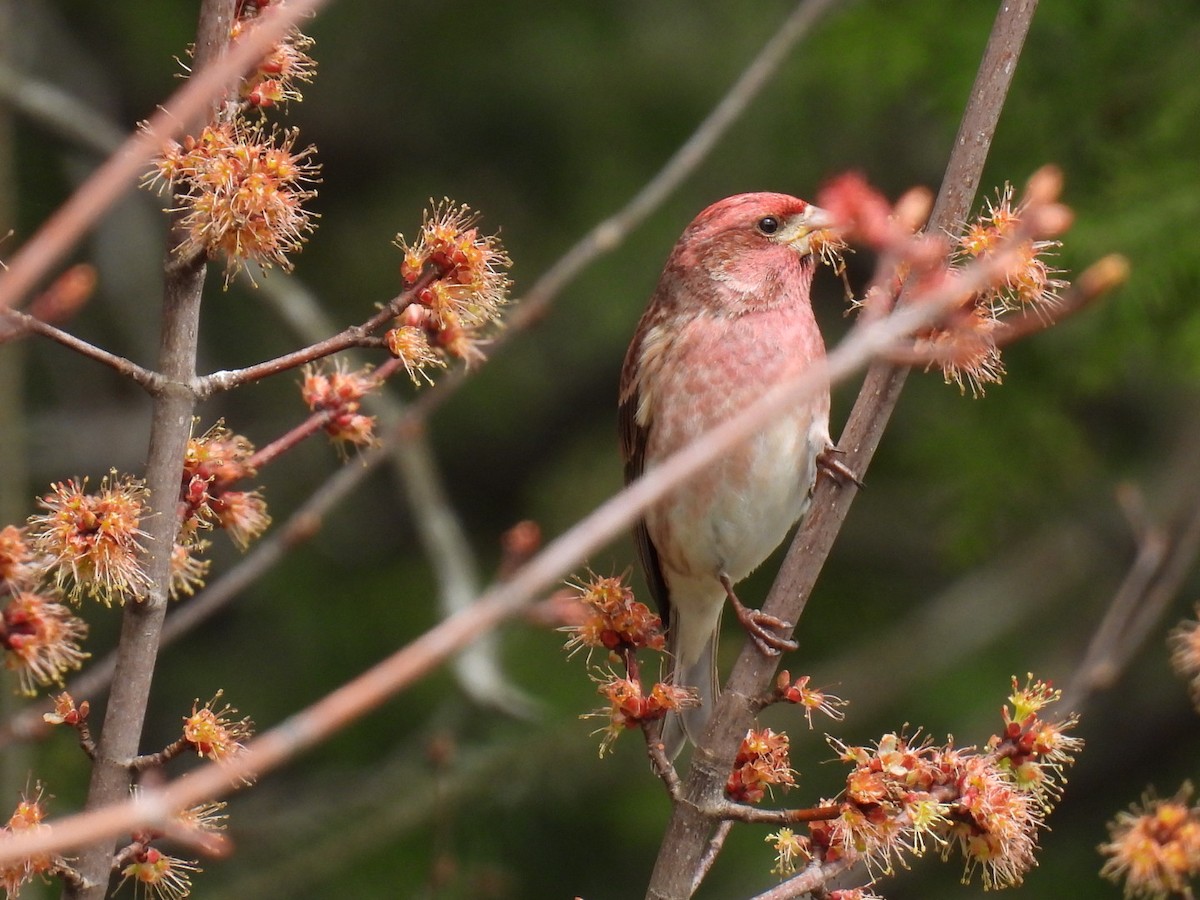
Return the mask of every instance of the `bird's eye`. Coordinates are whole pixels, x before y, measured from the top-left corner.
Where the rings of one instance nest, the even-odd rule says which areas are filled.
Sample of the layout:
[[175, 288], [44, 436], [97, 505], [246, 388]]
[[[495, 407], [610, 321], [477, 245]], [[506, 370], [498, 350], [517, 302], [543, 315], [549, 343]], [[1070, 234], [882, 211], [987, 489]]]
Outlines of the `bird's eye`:
[[773, 234], [779, 229], [779, 221], [774, 217], [768, 216], [759, 220], [757, 224], [758, 229], [764, 234], [769, 235]]

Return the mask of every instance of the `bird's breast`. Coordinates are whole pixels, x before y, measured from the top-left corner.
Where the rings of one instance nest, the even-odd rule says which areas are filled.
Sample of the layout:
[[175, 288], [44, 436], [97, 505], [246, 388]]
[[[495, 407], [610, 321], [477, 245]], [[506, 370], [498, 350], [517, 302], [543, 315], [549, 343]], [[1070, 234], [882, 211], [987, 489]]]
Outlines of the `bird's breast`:
[[[804, 510], [815, 474], [815, 456], [828, 442], [829, 397], [827, 389], [780, 416], [648, 512], [646, 524], [667, 576], [710, 576], [723, 571], [737, 581], [758, 566], [780, 542]], [[751, 405], [775, 384], [802, 371], [825, 353], [810, 310], [805, 317], [788, 310], [771, 310], [733, 318], [701, 317], [685, 324], [651, 347], [657, 358], [649, 359], [643, 393], [647, 428], [646, 460], [648, 468]]]

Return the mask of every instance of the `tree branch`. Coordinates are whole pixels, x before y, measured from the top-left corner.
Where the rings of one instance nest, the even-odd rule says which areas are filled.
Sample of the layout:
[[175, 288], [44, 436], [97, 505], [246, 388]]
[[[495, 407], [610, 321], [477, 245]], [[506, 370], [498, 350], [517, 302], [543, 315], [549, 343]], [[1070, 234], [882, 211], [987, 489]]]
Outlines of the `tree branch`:
[[1063, 695], [1064, 708], [1080, 708], [1096, 693], [1112, 686], [1168, 609], [1200, 555], [1200, 479], [1195, 470], [1196, 453], [1200, 446], [1200, 432], [1193, 428], [1189, 440], [1184, 443], [1185, 472], [1172, 486], [1172, 495], [1178, 498], [1167, 522], [1148, 524], [1138, 536], [1136, 555], [1091, 639], [1086, 653]]
[[273, 5], [217, 65], [198, 65], [196, 71], [185, 83], [147, 122], [145, 127], [130, 134], [118, 150], [99, 167], [14, 255], [0, 279], [0, 308], [15, 306], [91, 227], [114, 201], [124, 194], [144, 172], [148, 162], [161, 151], [163, 142], [182, 131], [189, 122], [204, 112], [230, 79], [248, 69], [301, 18], [312, 13], [325, 0], [293, 0], [285, 5]]
[[390, 696], [425, 675], [466, 646], [518, 612], [600, 546], [620, 535], [651, 505], [756, 432], [783, 409], [853, 374], [894, 344], [945, 315], [964, 292], [989, 282], [1011, 262], [1002, 250], [968, 270], [952, 289], [937, 290], [886, 318], [854, 329], [828, 356], [823, 371], [810, 370], [771, 389], [754, 404], [677, 453], [608, 500], [551, 543], [507, 579], [484, 592], [471, 607], [453, 615], [339, 689], [249, 743], [244, 752], [226, 762], [203, 767], [161, 791], [144, 791], [139, 798], [113, 807], [81, 813], [37, 833], [26, 833], [0, 839], [0, 863], [43, 851], [75, 846], [140, 825], [152, 825], [202, 799], [212, 799], [283, 763], [370, 712]]
[[[763, 693], [777, 668], [747, 640], [714, 713], [708, 733], [696, 749], [693, 765], [685, 782], [685, 801], [675, 806], [646, 895], [651, 900], [685, 900], [692, 895], [694, 874], [713, 826], [702, 810], [720, 798], [725, 778], [752, 718], [749, 698]], [[965, 219], [979, 184], [983, 166], [1036, 5], [1036, 0], [1005, 1], [1000, 6], [950, 157], [928, 230], [935, 233], [949, 229]], [[793, 542], [763, 609], [765, 613], [797, 623], [845, 518], [856, 491], [831, 479], [818, 480], [809, 514]], [[864, 475], [902, 390], [907, 369], [877, 362], [870, 368], [839, 445], [846, 454], [844, 461], [860, 478]], [[903, 293], [895, 315], [906, 312]]]
[[162, 387], [163, 379], [158, 373], [150, 371], [126, 358], [109, 352], [23, 311], [0, 307], [0, 319], [10, 322], [12, 331], [0, 335], [0, 341], [11, 335], [15, 336], [24, 332], [38, 334], [80, 354], [107, 366], [152, 393]]
[[[145, 517], [146, 550], [142, 561], [150, 586], [146, 596], [128, 600], [123, 611], [112, 686], [96, 751], [84, 810], [99, 810], [126, 799], [131, 786], [130, 761], [137, 757], [171, 580], [171, 559], [179, 524], [178, 497], [196, 397], [186, 386], [195, 376], [201, 300], [206, 271], [203, 259], [186, 266], [170, 266], [171, 252], [167, 250], [158, 370], [166, 381], [154, 399], [145, 480], [154, 513]], [[226, 52], [236, 0], [204, 0], [201, 5], [194, 52], [199, 66], [206, 69]], [[83, 847], [76, 868], [81, 877], [79, 885], [69, 885], [63, 895], [71, 900], [102, 900], [107, 895], [114, 848], [111, 835]], [[168, 236], [168, 248], [178, 245], [178, 216]], [[223, 95], [213, 87], [206, 88], [211, 111], [216, 109], [214, 98]]]

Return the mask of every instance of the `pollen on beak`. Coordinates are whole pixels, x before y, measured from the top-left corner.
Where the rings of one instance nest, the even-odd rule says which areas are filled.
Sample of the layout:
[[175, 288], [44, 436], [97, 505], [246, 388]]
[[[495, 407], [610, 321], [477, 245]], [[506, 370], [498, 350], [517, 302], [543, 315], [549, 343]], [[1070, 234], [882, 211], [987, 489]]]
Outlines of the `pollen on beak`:
[[832, 230], [836, 223], [832, 215], [824, 209], [809, 204], [803, 212], [798, 214], [788, 221], [783, 240], [796, 251], [805, 255], [813, 252], [819, 248], [823, 241], [837, 238]]

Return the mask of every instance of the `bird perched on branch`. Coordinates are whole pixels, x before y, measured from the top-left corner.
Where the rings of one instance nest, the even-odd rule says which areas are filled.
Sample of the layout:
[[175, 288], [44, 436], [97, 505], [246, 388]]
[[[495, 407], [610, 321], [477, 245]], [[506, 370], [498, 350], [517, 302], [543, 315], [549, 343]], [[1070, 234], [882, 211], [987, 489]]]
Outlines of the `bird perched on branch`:
[[[825, 348], [809, 299], [821, 234], [834, 225], [828, 213], [800, 199], [779, 193], [749, 193], [726, 198], [701, 211], [676, 243], [629, 346], [621, 373], [619, 403], [621, 445], [627, 483], [754, 402], [773, 386], [824, 359]], [[764, 654], [777, 654], [796, 645], [784, 636], [792, 625], [741, 604], [733, 586], [760, 565], [807, 509], [820, 455], [833, 448], [829, 435], [830, 396], [827, 387], [770, 423], [650, 508], [636, 527], [635, 538], [646, 579], [666, 626], [676, 683], [697, 688], [700, 705], [668, 717], [662, 734], [669, 754], [677, 754], [686, 737], [696, 743], [710, 718], [717, 691], [715, 659], [721, 612], [727, 599]]]

